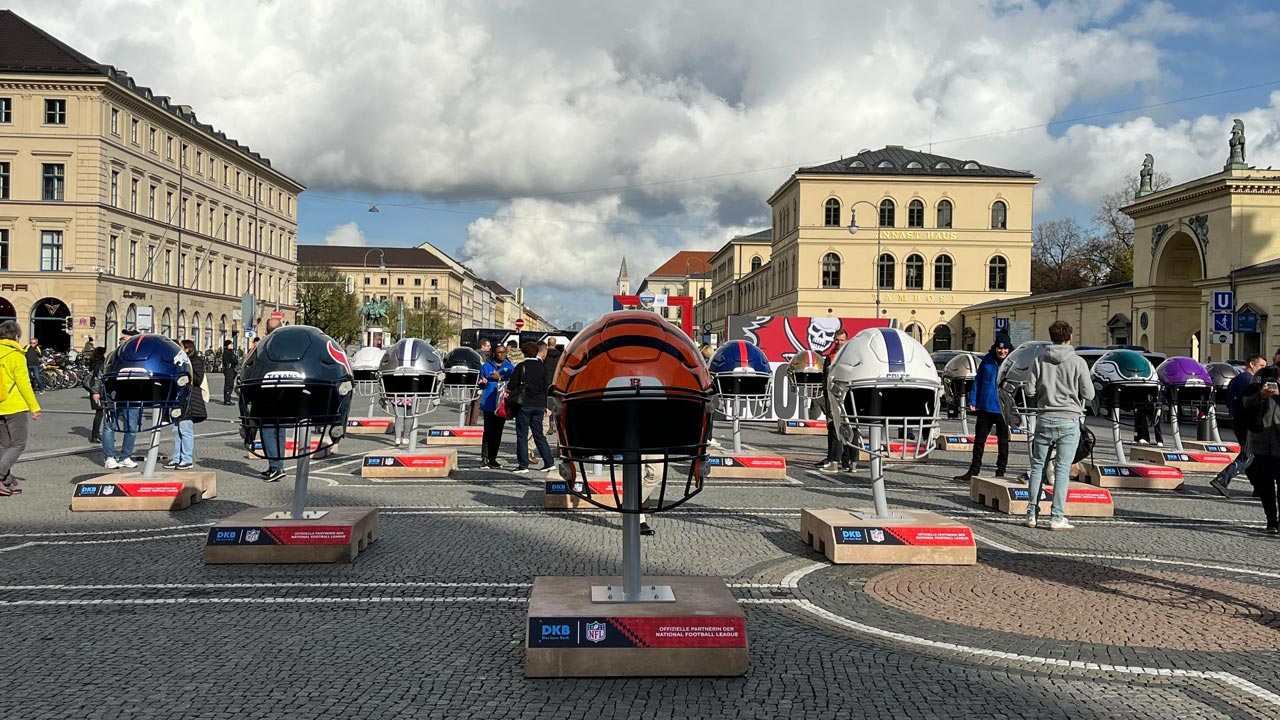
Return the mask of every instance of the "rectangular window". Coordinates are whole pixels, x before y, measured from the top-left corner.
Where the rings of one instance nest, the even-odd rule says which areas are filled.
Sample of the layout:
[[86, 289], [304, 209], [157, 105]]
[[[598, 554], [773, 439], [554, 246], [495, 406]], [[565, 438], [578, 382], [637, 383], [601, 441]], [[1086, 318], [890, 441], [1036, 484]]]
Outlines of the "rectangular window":
[[208, 162], [208, 171], [207, 176], [211, 183], [214, 179], [215, 171], [215, 159], [211, 157]]
[[241, 295], [240, 274], [240, 269], [237, 268], [234, 272], [234, 295]]
[[139, 180], [135, 178], [131, 180], [131, 212], [138, 213]]
[[12, 122], [12, 99], [7, 97], [0, 97], [0, 124], [7, 124]]
[[404, 279], [405, 278], [397, 278], [396, 282], [397, 286], [402, 286], [405, 284]]
[[144, 275], [144, 279], [155, 282], [154, 269], [154, 264], [157, 246], [153, 245], [148, 245], [147, 266], [146, 271]]
[[0, 162], [0, 200], [10, 199], [10, 172], [11, 164], [8, 162]]
[[229, 170], [228, 166], [224, 162], [222, 169], [223, 170], [222, 177], [222, 183], [224, 187], [228, 187], [229, 174]]
[[414, 278], [414, 286], [416, 286], [420, 287], [422, 284], [422, 279], [420, 278]]
[[229, 211], [224, 211], [223, 217], [222, 228], [222, 232], [221, 234], [224, 241], [228, 239], [228, 231], [230, 220], [230, 215]]
[[438, 307], [438, 298], [434, 296], [430, 298], [429, 304], [430, 308], [435, 309]]
[[180, 259], [178, 273], [178, 285], [181, 287], [185, 287], [186, 279], [186, 273], [188, 261], [188, 253], [183, 253]]
[[157, 207], [156, 209], [157, 185], [149, 185], [148, 207], [149, 217], [155, 220]]
[[384, 277], [383, 277], [381, 278], [380, 279], [380, 285], [384, 286], [388, 285], [388, 278]]
[[215, 214], [215, 208], [210, 206], [208, 214], [208, 232], [210, 236], [216, 235]]
[[414, 296], [413, 301], [413, 307], [415, 310], [421, 308], [421, 297]]
[[139, 138], [140, 122], [137, 118], [131, 119], [131, 142], [138, 145], [140, 142]]
[[[112, 108], [110, 112], [110, 132], [115, 135], [119, 136], [119, 113], [118, 109]], [[52, 123], [47, 118], [46, 123]], [[48, 101], [46, 101], [46, 108], [48, 107]]]
[[110, 204], [114, 207], [118, 207], [119, 203], [118, 195], [119, 189], [119, 172], [114, 171], [111, 173], [110, 188]]
[[235, 173], [235, 184], [234, 189], [238, 194], [241, 190], [242, 182], [242, 174], [238, 169]]
[[112, 234], [109, 238], [107, 275], [116, 275], [117, 267], [118, 236]]
[[66, 125], [66, 99], [47, 99], [45, 102], [45, 124], [54, 125]]
[[174, 210], [173, 205], [173, 192], [166, 192], [166, 223], [172, 224], [173, 220], [173, 214]]
[[174, 160], [173, 153], [173, 137], [166, 135], [166, 159], [170, 161]]
[[63, 231], [41, 231], [41, 271], [61, 271], [63, 260]]
[[238, 245], [243, 244], [242, 221], [241, 217], [237, 217], [235, 223], [236, 233], [236, 241]]
[[430, 284], [432, 288], [438, 288], [438, 282], [439, 282], [437, 278], [432, 278]]
[[172, 250], [166, 248], [165, 252], [164, 265], [164, 278], [163, 282], [167, 285], [172, 284]]
[[136, 279], [137, 275], [137, 249], [138, 241], [134, 240], [130, 240], [129, 257], [129, 277]]
[[49, 201], [60, 201], [64, 200], [65, 178], [64, 164], [42, 164], [42, 200]]
[[202, 232], [202, 224], [203, 204], [197, 201], [196, 206], [195, 228], [196, 232]]
[[196, 150], [195, 155], [195, 171], [197, 174], [201, 174], [203, 170], [203, 154], [201, 150]]
[[155, 153], [157, 148], [157, 131], [154, 127], [149, 129], [149, 151]]
[[364, 280], [363, 284], [365, 285], [369, 285], [371, 281], [369, 277], [365, 277]]
[[10, 267], [9, 240], [9, 229], [0, 229], [0, 271], [8, 271]]
[[228, 265], [223, 262], [221, 272], [221, 285], [222, 291], [225, 295], [228, 290], [227, 282], [228, 274]]
[[188, 145], [185, 143], [181, 143], [180, 156], [181, 167], [188, 167]]
[[208, 292], [213, 290], [213, 266], [212, 262], [206, 262], [206, 279], [207, 284], [205, 288]]

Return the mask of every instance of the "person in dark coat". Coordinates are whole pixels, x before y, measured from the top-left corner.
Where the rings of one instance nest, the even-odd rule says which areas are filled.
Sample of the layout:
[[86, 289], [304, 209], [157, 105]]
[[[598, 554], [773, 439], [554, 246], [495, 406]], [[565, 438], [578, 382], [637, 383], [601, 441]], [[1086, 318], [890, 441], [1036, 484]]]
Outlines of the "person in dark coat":
[[986, 443], [992, 429], [996, 431], [998, 444], [995, 477], [1005, 477], [1009, 453], [1010, 431], [1003, 414], [998, 395], [997, 378], [1000, 365], [1013, 348], [1010, 339], [1002, 334], [991, 347], [982, 360], [967, 399], [968, 412], [976, 414], [976, 427], [970, 465], [967, 472], [953, 479], [962, 482], [968, 482], [981, 471]]
[[512, 398], [520, 398], [519, 408], [515, 413], [517, 434], [517, 467], [512, 471], [521, 474], [529, 472], [529, 460], [528, 443], [531, 432], [543, 464], [539, 471], [546, 471], [554, 469], [553, 457], [543, 429], [543, 421], [547, 411], [547, 402], [551, 379], [545, 361], [547, 346], [541, 343], [527, 342], [522, 349], [526, 359], [517, 366], [509, 383], [509, 391]]
[[105, 366], [106, 347], [97, 347], [92, 350], [88, 365], [88, 376], [84, 385], [88, 390], [91, 407], [94, 411], [89, 443], [101, 443], [101, 429], [104, 413], [103, 407], [100, 401], [100, 395], [95, 395], [95, 389], [99, 386]]
[[182, 340], [182, 346], [192, 366], [192, 385], [184, 408], [179, 420], [174, 426], [173, 432], [175, 448], [172, 458], [164, 467], [168, 469], [186, 470], [193, 468], [194, 436], [194, 424], [207, 419], [207, 409], [204, 396], [205, 384], [205, 364], [203, 359], [197, 352], [195, 344], [190, 340]]
[[829, 371], [840, 348], [848, 339], [848, 332], [842, 328], [836, 331], [831, 345], [823, 355], [824, 359], [822, 378], [824, 412], [827, 418], [827, 454], [823, 461], [818, 464], [818, 471], [825, 473], [845, 472], [850, 473], [855, 470], [855, 458], [853, 448], [843, 443], [839, 438], [835, 422], [832, 421], [832, 398], [828, 391]]
[[239, 360], [232, 342], [228, 340], [224, 342], [224, 346], [221, 355], [221, 360], [222, 372], [224, 376], [224, 390], [223, 405], [231, 405], [231, 397], [234, 387], [238, 368]]
[[1254, 495], [1261, 500], [1266, 518], [1266, 533], [1280, 535], [1280, 371], [1273, 365], [1260, 370], [1255, 379], [1242, 393], [1240, 404], [1245, 420], [1249, 425], [1248, 448], [1254, 459], [1245, 472], [1254, 489]]

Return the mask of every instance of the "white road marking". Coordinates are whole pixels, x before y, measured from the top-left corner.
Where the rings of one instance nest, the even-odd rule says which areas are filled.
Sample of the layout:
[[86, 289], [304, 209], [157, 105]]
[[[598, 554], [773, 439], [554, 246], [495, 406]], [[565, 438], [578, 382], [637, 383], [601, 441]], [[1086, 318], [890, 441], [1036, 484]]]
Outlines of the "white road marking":
[[973, 535], [976, 540], [991, 546], [998, 550], [1016, 554], [1020, 554], [1022, 551], [1016, 549], [996, 542], [975, 533]]
[[1229, 685], [1271, 705], [1280, 706], [1280, 695], [1228, 672], [1125, 666], [1024, 655], [933, 640], [870, 626], [833, 613], [806, 599], [740, 599], [738, 603], [762, 605], [786, 605], [798, 608], [832, 624], [863, 634], [940, 651], [954, 652], [997, 660], [1079, 670], [1092, 670], [1125, 674], [1190, 678], [1215, 680]]
[[132, 538], [111, 538], [92, 540], [64, 540], [32, 541], [18, 545], [0, 548], [0, 552], [6, 552], [36, 546], [98, 545], [103, 544], [130, 543], [189, 537], [207, 537], [205, 532], [200, 533], [188, 533]]
[[68, 591], [137, 589], [160, 590], [180, 590], [197, 589], [201, 590], [265, 588], [478, 588], [516, 588], [533, 587], [531, 582], [443, 582], [423, 581], [418, 582], [272, 582], [214, 583], [95, 584], [81, 585], [58, 584], [48, 585], [18, 585], [0, 586], [0, 592], [19, 591]]
[[91, 531], [58, 532], [36, 533], [20, 533], [0, 534], [0, 538], [45, 537], [60, 537], [83, 536], [110, 535], [153, 532], [161, 532], [171, 530], [191, 529], [207, 527], [214, 523], [209, 523], [169, 526], [150, 528], [126, 529]]
[[528, 602], [528, 598], [498, 597], [460, 597], [454, 596], [440, 597], [380, 596], [374, 597], [330, 598], [326, 597], [274, 597], [256, 598], [250, 597], [228, 598], [150, 598], [104, 599], [33, 600], [0, 601], [0, 607], [62, 606], [194, 605], [213, 604], [329, 604], [352, 603], [501, 603], [524, 604]]

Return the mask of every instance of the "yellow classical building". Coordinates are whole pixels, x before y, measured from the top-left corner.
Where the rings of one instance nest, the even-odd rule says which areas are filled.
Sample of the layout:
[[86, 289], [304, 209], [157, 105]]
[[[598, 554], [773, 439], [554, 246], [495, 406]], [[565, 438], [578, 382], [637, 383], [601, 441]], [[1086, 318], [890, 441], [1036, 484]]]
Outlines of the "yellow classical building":
[[[1269, 324], [1269, 316], [1280, 312], [1280, 171], [1257, 169], [1244, 164], [1244, 125], [1238, 121], [1228, 148], [1230, 153], [1224, 170], [1155, 192], [1144, 190], [1123, 211], [1134, 220], [1134, 281], [1130, 283], [979, 304], [963, 310], [965, 330], [989, 342], [998, 321], [1030, 323], [1034, 338], [1046, 339], [1048, 324], [1063, 318], [1076, 328], [1075, 345], [1136, 344], [1171, 355], [1188, 355], [1203, 362], [1242, 358], [1257, 352], [1268, 358], [1280, 342], [1280, 334]], [[1215, 294], [1232, 293], [1230, 306], [1214, 307]]]
[[771, 315], [887, 318], [936, 350], [955, 347], [963, 329], [959, 315], [963, 308], [992, 299], [1018, 297], [1029, 293], [1034, 174], [969, 161], [890, 146], [819, 166], [799, 168], [768, 200], [774, 218], [771, 230], [732, 239], [712, 259], [713, 288], [709, 304], [698, 313], [722, 333], [727, 315]]
[[[277, 309], [293, 321], [293, 284], [296, 277], [297, 195], [305, 188], [272, 166], [269, 160], [197, 119], [194, 111], [140, 85], [123, 70], [96, 63], [8, 11], [0, 11], [0, 231], [0, 319], [15, 319], [44, 346], [59, 349], [82, 346], [86, 337], [114, 349], [123, 329], [152, 330], [178, 339], [193, 338], [201, 349], [235, 338]], [[254, 317], [242, 318], [243, 294], [256, 296]]]

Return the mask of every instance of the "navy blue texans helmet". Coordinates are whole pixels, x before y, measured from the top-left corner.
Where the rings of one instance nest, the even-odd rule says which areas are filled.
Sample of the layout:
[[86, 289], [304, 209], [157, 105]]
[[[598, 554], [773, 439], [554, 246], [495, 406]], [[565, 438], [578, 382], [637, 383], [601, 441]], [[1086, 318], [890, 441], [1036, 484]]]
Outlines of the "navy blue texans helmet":
[[353, 392], [353, 372], [345, 352], [330, 338], [317, 328], [304, 325], [289, 325], [273, 330], [245, 358], [237, 383], [243, 441], [256, 456], [272, 459], [298, 458], [326, 450], [337, 444], [344, 434]]
[[189, 358], [178, 344], [162, 335], [139, 334], [128, 338], [106, 358], [102, 379], [102, 404], [109, 420], [117, 431], [138, 432], [151, 430], [174, 423], [181, 419], [191, 389], [193, 374]]

